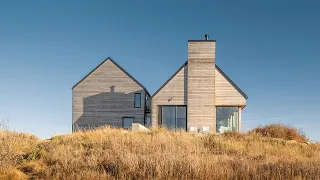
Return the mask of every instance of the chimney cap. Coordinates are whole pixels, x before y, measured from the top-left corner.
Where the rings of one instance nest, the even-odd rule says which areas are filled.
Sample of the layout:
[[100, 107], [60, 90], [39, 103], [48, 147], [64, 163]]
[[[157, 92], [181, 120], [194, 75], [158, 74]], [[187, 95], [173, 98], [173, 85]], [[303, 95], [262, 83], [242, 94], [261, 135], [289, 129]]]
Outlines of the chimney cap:
[[207, 34], [205, 34], [205, 40], [208, 41], [209, 37], [209, 35]]
[[216, 42], [216, 40], [188, 40], [188, 42]]
[[216, 40], [209, 40], [209, 35], [207, 34], [205, 34], [205, 40], [188, 40], [188, 44], [190, 42], [204, 42], [208, 41], [209, 42], [216, 42]]

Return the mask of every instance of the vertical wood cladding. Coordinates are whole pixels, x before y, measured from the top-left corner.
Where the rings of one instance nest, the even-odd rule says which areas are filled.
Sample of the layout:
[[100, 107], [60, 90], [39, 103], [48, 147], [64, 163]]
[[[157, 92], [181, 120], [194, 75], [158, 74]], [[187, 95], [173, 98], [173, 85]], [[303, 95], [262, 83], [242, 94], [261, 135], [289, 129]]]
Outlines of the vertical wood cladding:
[[215, 95], [214, 91], [215, 87], [215, 53], [216, 45], [215, 41], [188, 41], [188, 84], [187, 109], [188, 127], [193, 126], [201, 127], [204, 126], [209, 126], [212, 131], [215, 132]]

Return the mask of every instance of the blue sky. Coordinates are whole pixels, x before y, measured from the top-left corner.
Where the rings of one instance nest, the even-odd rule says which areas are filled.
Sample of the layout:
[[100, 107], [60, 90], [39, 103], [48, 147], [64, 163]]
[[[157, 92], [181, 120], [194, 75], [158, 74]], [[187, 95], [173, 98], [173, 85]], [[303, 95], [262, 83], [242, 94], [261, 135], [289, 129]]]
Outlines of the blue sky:
[[302, 128], [311, 139], [320, 141], [319, 89], [320, 85], [320, 44], [320, 2], [290, 0], [274, 1], [204, 1], [84, 1], [45, 1], [35, 0], [31, 1], [0, 1], [0, 117], [9, 118], [9, 127], [13, 130], [32, 133], [42, 138], [47, 138], [54, 135], [71, 132], [72, 104], [71, 87], [109, 55], [153, 93], [187, 60], [187, 39], [204, 39], [205, 32], [217, 41], [217, 52], [216, 62], [249, 97], [247, 105], [243, 111], [243, 128], [247, 130], [259, 125], [279, 122]]

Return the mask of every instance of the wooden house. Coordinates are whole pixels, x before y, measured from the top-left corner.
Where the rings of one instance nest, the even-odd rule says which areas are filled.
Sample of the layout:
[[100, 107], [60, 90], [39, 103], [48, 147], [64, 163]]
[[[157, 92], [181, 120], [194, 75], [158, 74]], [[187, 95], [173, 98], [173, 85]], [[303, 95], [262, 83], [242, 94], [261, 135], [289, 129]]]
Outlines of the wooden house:
[[188, 59], [151, 97], [147, 90], [135, 79], [115, 62], [109, 57], [73, 87], [73, 123], [74, 127], [94, 127], [108, 124], [117, 127], [130, 128], [132, 123], [136, 122], [152, 128], [165, 127], [171, 129], [182, 129], [193, 132], [213, 132], [222, 133], [230, 130], [239, 131], [241, 127], [241, 111], [246, 105], [247, 96], [216, 64], [216, 40], [208, 40], [207, 34], [205, 40], [188, 40]]

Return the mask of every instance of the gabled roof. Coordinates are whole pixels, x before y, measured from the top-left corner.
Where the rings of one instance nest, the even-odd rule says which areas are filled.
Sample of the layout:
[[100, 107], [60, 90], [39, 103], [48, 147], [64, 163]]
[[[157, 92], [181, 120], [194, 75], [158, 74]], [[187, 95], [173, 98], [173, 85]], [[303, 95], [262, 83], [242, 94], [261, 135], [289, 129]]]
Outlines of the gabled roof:
[[170, 83], [168, 82], [176, 76], [177, 73], [178, 75], [178, 72], [188, 64], [188, 61], [187, 61], [172, 75], [157, 91], [151, 96], [151, 100], [164, 86], [168, 83]]
[[150, 96], [150, 95], [146, 88], [138, 81], [126, 71], [118, 64], [111, 58], [109, 57], [107, 58], [101, 63], [85, 76], [78, 82], [72, 87], [72, 89], [74, 88], [84, 80], [97, 69], [103, 64], [107, 61], [109, 60], [110, 61], [114, 64], [123, 72], [134, 81], [147, 92], [148, 95]]
[[231, 85], [237, 90], [238, 90], [239, 93], [246, 99], [248, 99], [248, 97], [235, 83], [224, 73], [220, 67], [216, 65], [216, 69], [223, 75], [221, 76], [224, 76]]
[[[221, 68], [218, 67], [218, 65], [215, 65], [216, 69], [221, 73], [234, 88], [245, 98], [248, 99], [248, 97], [234, 82], [223, 72]], [[188, 61], [186, 61], [170, 78], [153, 94], [151, 98], [152, 98], [167, 84], [171, 79], [175, 77], [178, 72], [188, 64]]]

